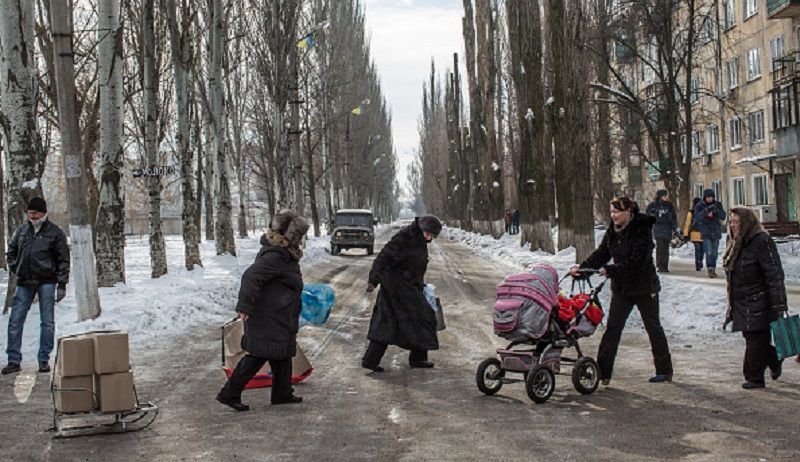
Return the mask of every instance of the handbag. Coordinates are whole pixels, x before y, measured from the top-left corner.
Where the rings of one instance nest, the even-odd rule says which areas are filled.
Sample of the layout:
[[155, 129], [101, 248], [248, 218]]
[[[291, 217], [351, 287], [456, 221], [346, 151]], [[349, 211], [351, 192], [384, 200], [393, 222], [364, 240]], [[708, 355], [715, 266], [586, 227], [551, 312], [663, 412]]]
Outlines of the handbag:
[[437, 296], [436, 301], [437, 310], [435, 310], [436, 324], [436, 331], [442, 331], [446, 329], [446, 327], [442, 307], [441, 303], [439, 298]]
[[789, 317], [788, 311], [784, 311], [781, 317], [771, 323], [770, 327], [779, 362], [785, 358], [800, 354], [800, 315], [795, 314]]

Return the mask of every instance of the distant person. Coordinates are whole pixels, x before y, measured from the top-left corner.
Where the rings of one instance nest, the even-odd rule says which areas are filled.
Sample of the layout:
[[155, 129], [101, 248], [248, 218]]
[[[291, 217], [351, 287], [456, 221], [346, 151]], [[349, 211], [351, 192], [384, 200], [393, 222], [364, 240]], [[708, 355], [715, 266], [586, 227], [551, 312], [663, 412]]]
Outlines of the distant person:
[[703, 259], [704, 255], [703, 248], [703, 241], [701, 233], [694, 224], [693, 215], [694, 217], [694, 209], [701, 200], [698, 196], [693, 199], [692, 207], [688, 210], [683, 230], [683, 235], [686, 240], [692, 242], [694, 246], [695, 266], [697, 271], [702, 271], [703, 267]]
[[41, 324], [39, 349], [38, 354], [39, 372], [45, 373], [50, 371], [49, 359], [54, 346], [55, 328], [54, 305], [65, 297], [70, 271], [70, 259], [69, 250], [64, 232], [47, 218], [47, 204], [43, 198], [33, 197], [27, 205], [27, 221], [14, 232], [6, 254], [9, 271], [18, 277], [8, 324], [8, 342], [6, 351], [8, 358], [8, 365], [2, 369], [2, 375], [20, 372], [22, 359], [21, 348], [24, 325], [35, 296], [38, 295]]
[[724, 325], [733, 322], [733, 331], [741, 331], [746, 343], [743, 367], [744, 382], [742, 389], [765, 388], [764, 372], [768, 367], [771, 372], [771, 379], [776, 380], [780, 377], [782, 369], [775, 347], [771, 343], [770, 323], [778, 318], [787, 308], [787, 298], [780, 256], [774, 242], [765, 230], [752, 210], [744, 207], [737, 207], [730, 211], [728, 240], [723, 258], [723, 263], [727, 277], [729, 306]]
[[508, 234], [513, 234], [512, 231], [512, 214], [510, 209], [506, 209], [504, 215], [505, 232]]
[[669, 255], [670, 247], [673, 231], [677, 230], [677, 214], [673, 205], [669, 200], [668, 190], [661, 189], [657, 191], [655, 201], [647, 206], [646, 213], [657, 218], [653, 227], [653, 237], [656, 242], [656, 266], [658, 272], [669, 272]]
[[380, 362], [390, 344], [410, 351], [408, 364], [413, 368], [431, 368], [435, 365], [428, 360], [428, 351], [438, 349], [438, 342], [435, 314], [423, 294], [424, 278], [428, 263], [427, 245], [438, 236], [442, 229], [442, 224], [436, 216], [426, 215], [415, 219], [413, 223], [401, 229], [383, 248], [373, 263], [366, 290], [370, 294], [377, 286], [381, 286], [371, 317], [368, 334], [369, 345], [362, 359], [362, 367], [377, 372], [383, 372]]
[[515, 208], [512, 214], [512, 234], [519, 234], [520, 230], [521, 215], [519, 210]]
[[609, 385], [612, 377], [614, 364], [623, 329], [634, 306], [638, 309], [650, 342], [656, 374], [648, 380], [652, 383], [672, 381], [673, 370], [668, 342], [661, 324], [659, 314], [659, 300], [660, 282], [653, 263], [652, 253], [653, 249], [652, 230], [656, 218], [639, 212], [635, 202], [626, 197], [618, 197], [611, 202], [610, 213], [612, 222], [608, 228], [599, 247], [583, 262], [569, 270], [573, 277], [580, 277], [579, 268], [600, 269], [600, 274], [611, 278], [612, 293], [606, 328], [598, 349], [597, 359], [602, 385]]
[[246, 385], [268, 360], [272, 373], [271, 405], [302, 402], [302, 398], [295, 396], [291, 385], [292, 359], [296, 353], [296, 337], [299, 327], [299, 318], [302, 306], [303, 281], [299, 261], [304, 254], [300, 247], [309, 227], [307, 221], [291, 210], [286, 209], [279, 212], [272, 220], [266, 233], [261, 239], [262, 246], [253, 263], [242, 275], [236, 310], [245, 323], [241, 347], [249, 353], [240, 360], [229, 379], [216, 397], [218, 401], [237, 411], [248, 411], [249, 406], [241, 402], [241, 395]]
[[693, 220], [693, 224], [701, 233], [703, 240], [703, 251], [705, 255], [707, 269], [709, 278], [716, 278], [716, 268], [718, 253], [719, 242], [722, 234], [722, 223], [726, 217], [726, 213], [721, 203], [716, 200], [714, 191], [711, 189], [706, 189], [703, 194], [703, 200], [695, 206]]

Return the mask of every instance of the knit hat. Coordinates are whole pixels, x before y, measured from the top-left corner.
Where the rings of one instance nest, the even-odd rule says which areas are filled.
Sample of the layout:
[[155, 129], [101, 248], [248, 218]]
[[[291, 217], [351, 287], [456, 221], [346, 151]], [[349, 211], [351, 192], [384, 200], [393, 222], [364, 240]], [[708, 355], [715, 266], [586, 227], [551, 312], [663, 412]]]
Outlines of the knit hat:
[[47, 206], [46, 202], [43, 198], [39, 197], [34, 197], [28, 202], [27, 209], [29, 211], [37, 211], [43, 213], [47, 213]]
[[418, 218], [418, 224], [421, 230], [437, 236], [439, 235], [442, 229], [442, 224], [440, 220], [436, 216], [432, 215], [426, 215]]

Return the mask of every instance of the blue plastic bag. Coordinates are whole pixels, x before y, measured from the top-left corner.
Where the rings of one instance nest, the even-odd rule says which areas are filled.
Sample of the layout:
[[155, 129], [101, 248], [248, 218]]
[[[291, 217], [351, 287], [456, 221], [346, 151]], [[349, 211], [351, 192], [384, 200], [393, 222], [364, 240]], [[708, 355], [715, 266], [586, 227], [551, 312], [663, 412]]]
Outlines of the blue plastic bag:
[[426, 284], [423, 288], [423, 293], [427, 301], [430, 308], [435, 312], [438, 310], [435, 293], [435, 286], [430, 284]]
[[328, 320], [332, 308], [335, 303], [335, 293], [332, 287], [326, 284], [305, 284], [302, 293], [302, 306], [300, 324], [301, 326], [309, 323], [319, 325], [323, 324]]

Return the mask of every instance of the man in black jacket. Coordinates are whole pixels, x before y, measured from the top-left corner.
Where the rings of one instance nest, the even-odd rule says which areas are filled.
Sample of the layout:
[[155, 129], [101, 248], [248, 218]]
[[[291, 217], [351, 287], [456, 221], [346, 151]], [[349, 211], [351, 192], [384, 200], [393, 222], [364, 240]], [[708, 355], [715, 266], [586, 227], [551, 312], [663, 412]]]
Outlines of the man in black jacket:
[[674, 206], [669, 200], [668, 191], [662, 189], [657, 191], [655, 201], [648, 205], [646, 212], [647, 214], [655, 217], [656, 221], [653, 227], [653, 237], [656, 242], [656, 264], [658, 272], [668, 272], [670, 244], [673, 232], [677, 230], [677, 215]]
[[8, 325], [8, 343], [6, 351], [8, 356], [8, 365], [2, 369], [2, 375], [21, 371], [21, 347], [24, 324], [34, 298], [38, 293], [39, 299], [41, 324], [40, 343], [38, 354], [39, 372], [50, 372], [49, 357], [53, 349], [55, 332], [54, 305], [65, 297], [70, 268], [69, 251], [65, 234], [60, 228], [47, 219], [47, 205], [44, 199], [37, 197], [30, 200], [27, 209], [28, 220], [15, 231], [6, 254], [9, 270], [18, 278]]

